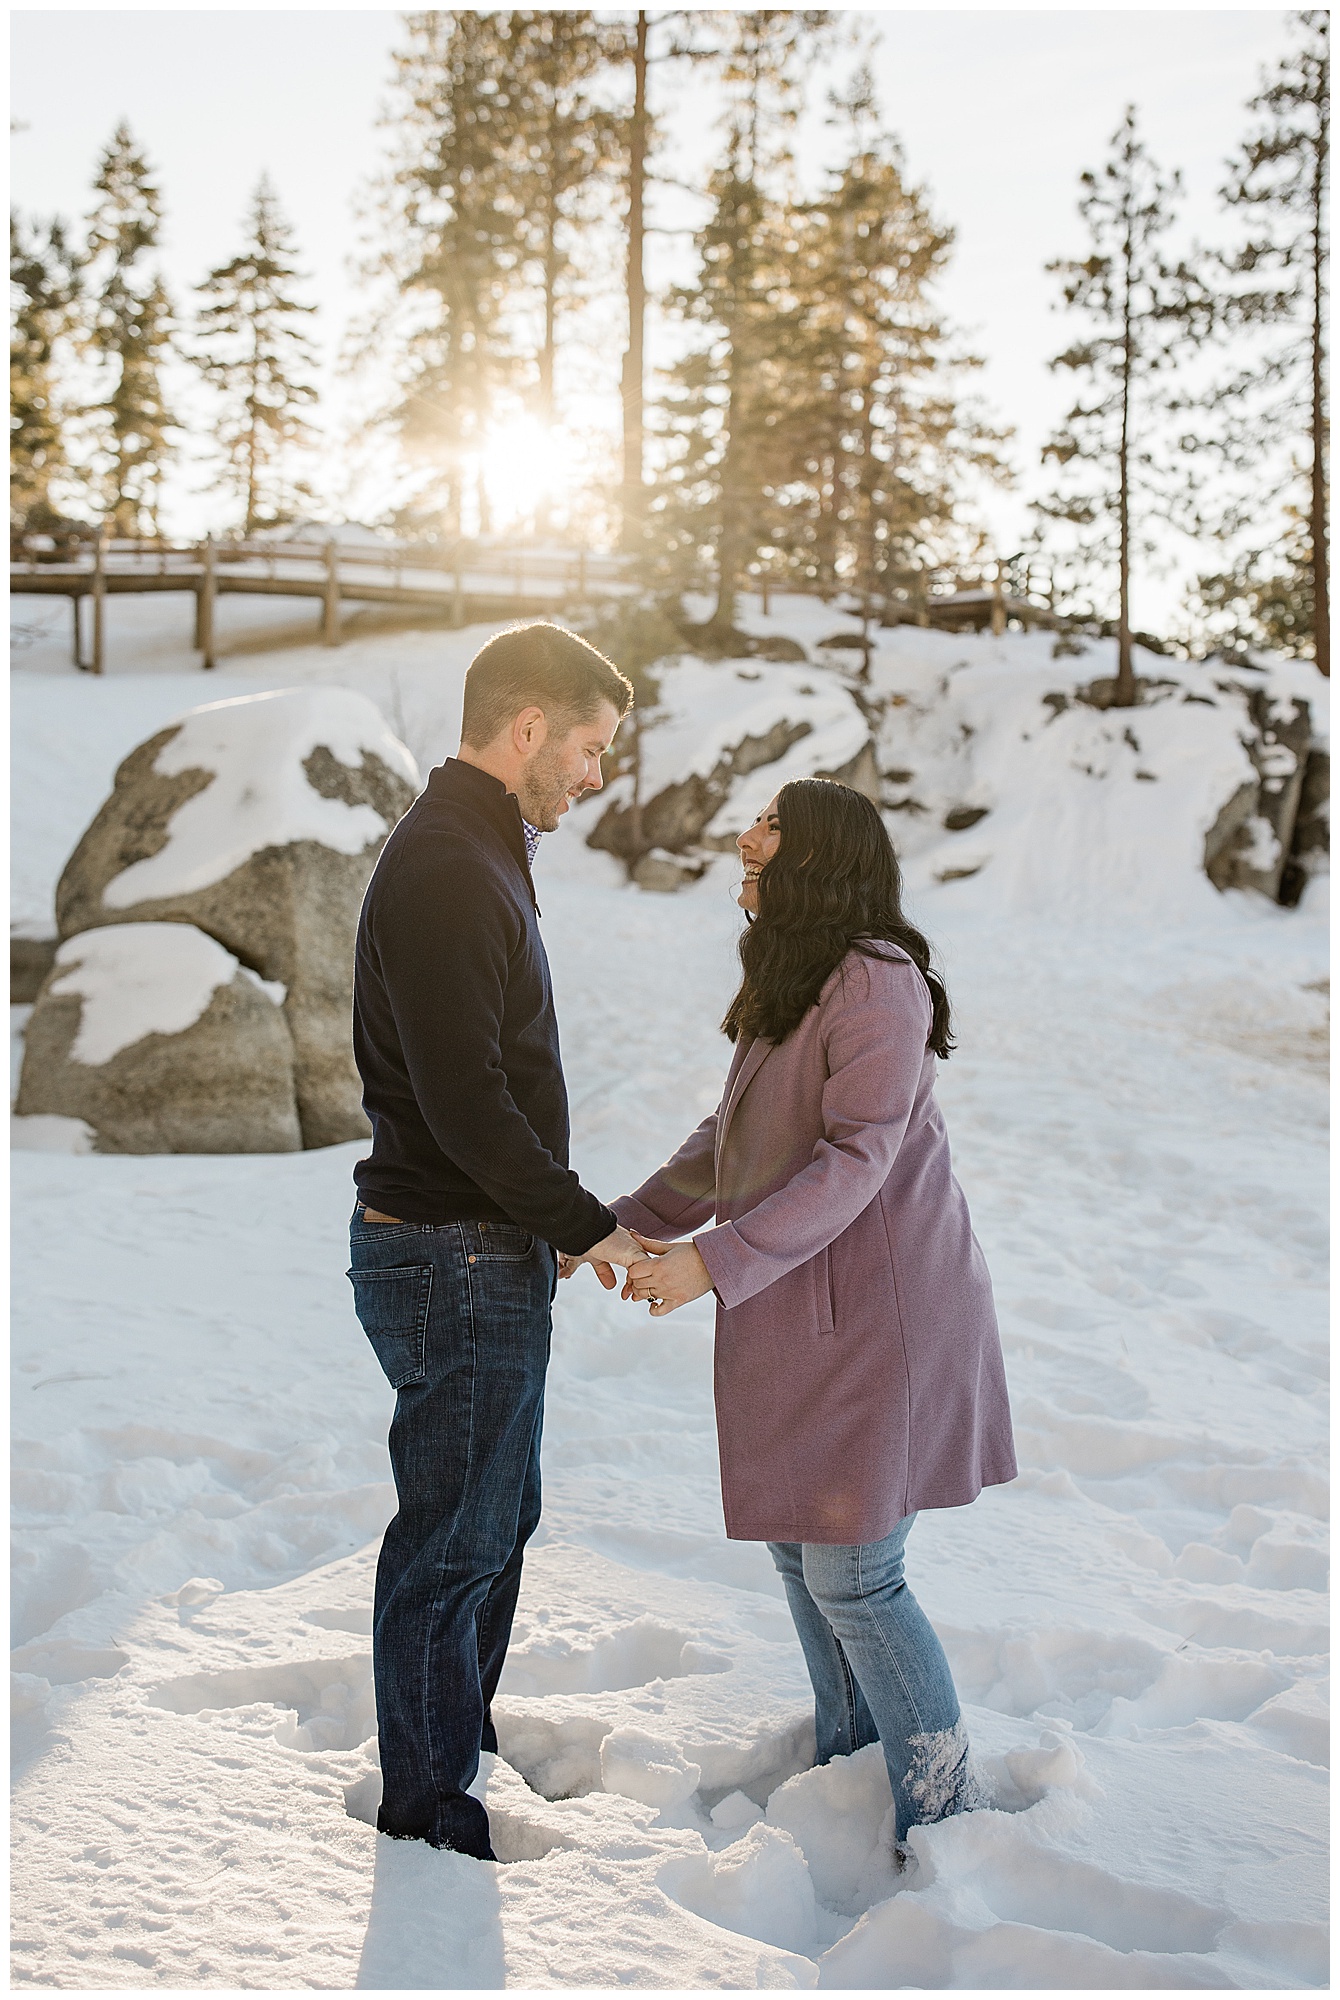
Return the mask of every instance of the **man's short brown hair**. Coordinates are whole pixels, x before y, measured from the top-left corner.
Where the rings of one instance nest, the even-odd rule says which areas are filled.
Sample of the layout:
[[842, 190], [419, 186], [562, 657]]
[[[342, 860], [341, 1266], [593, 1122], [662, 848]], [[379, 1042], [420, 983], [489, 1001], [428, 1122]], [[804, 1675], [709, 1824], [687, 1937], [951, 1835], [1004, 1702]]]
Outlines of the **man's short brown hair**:
[[537, 621], [505, 630], [484, 644], [466, 672], [461, 740], [474, 749], [485, 748], [525, 707], [541, 707], [551, 727], [559, 734], [594, 717], [602, 703], [609, 703], [621, 719], [633, 702], [633, 686], [611, 661], [581, 637], [547, 621]]

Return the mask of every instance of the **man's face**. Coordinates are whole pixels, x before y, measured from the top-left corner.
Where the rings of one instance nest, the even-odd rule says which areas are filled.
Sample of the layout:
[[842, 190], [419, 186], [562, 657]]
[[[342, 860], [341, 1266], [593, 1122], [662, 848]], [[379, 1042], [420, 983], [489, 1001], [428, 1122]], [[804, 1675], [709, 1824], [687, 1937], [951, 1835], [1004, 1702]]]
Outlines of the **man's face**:
[[516, 796], [524, 819], [542, 832], [554, 832], [566, 808], [586, 791], [602, 788], [601, 758], [612, 742], [620, 719], [613, 705], [603, 701], [592, 719], [573, 725], [562, 737], [547, 735], [531, 756], [516, 787]]

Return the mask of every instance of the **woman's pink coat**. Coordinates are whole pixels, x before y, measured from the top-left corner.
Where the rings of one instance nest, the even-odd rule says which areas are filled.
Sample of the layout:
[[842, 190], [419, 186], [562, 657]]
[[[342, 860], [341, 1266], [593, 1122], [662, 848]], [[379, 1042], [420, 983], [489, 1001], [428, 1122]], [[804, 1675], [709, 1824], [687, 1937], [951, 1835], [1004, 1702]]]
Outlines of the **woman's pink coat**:
[[893, 945], [880, 945], [878, 958], [848, 954], [796, 1030], [779, 1046], [760, 1039], [736, 1048], [719, 1107], [636, 1193], [613, 1203], [621, 1222], [657, 1239], [693, 1235], [717, 1292], [715, 1391], [726, 1530], [735, 1539], [844, 1544], [880, 1541], [906, 1514], [961, 1504], [1016, 1475], [1008, 1397], [989, 1275], [952, 1168], [946, 1131], [933, 1093], [935, 1058], [925, 1048], [932, 1015], [927, 987], [913, 963]]

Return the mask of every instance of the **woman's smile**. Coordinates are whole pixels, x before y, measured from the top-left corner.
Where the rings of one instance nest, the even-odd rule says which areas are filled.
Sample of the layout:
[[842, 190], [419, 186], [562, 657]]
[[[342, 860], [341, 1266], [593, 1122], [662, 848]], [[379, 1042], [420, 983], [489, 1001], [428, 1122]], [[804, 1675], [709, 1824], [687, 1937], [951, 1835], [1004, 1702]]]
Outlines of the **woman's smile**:
[[742, 884], [737, 902], [748, 914], [757, 914], [759, 908], [758, 893], [759, 877], [780, 846], [781, 832], [777, 811], [777, 802], [775, 797], [754, 822], [736, 840], [744, 867]]

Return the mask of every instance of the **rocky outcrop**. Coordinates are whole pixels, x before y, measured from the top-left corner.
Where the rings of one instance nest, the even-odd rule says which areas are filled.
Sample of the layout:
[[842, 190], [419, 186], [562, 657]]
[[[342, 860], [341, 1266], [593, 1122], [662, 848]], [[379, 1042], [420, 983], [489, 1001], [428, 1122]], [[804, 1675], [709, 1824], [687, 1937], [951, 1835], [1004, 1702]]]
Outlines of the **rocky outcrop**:
[[798, 641], [780, 634], [753, 635], [732, 627], [710, 621], [703, 626], [684, 621], [679, 627], [681, 636], [698, 657], [711, 660], [753, 658], [774, 662], [804, 662], [808, 657], [805, 647]]
[[262, 1153], [298, 1151], [303, 1143], [294, 1084], [294, 1046], [278, 997], [215, 940], [193, 926], [170, 924], [101, 927], [64, 942], [38, 997], [28, 1026], [16, 1112], [19, 1117], [79, 1120], [92, 1132], [95, 1150], [110, 1153]]
[[706, 864], [702, 862], [695, 863], [681, 856], [659, 849], [654, 849], [640, 856], [632, 866], [632, 879], [640, 888], [657, 893], [672, 893], [688, 883], [701, 878]]
[[[587, 843], [620, 856], [642, 887], [668, 889], [701, 873], [701, 859], [674, 869], [672, 860], [699, 850], [730, 850], [740, 829], [788, 777], [835, 777], [878, 799], [879, 778], [868, 723], [847, 686], [825, 669], [802, 670], [794, 664], [682, 660], [659, 667], [660, 705], [640, 721], [642, 756], [640, 799], [634, 799], [631, 781], [621, 779]], [[766, 786], [756, 804], [752, 796], [759, 783]]]
[[[1244, 695], [1249, 728], [1242, 738], [1255, 774], [1237, 787], [1205, 836], [1204, 864], [1208, 877], [1218, 889], [1242, 888], [1256, 891], [1278, 902], [1296, 901], [1306, 880], [1305, 872], [1293, 895], [1289, 870], [1312, 749], [1310, 704], [1296, 697], [1289, 703], [1272, 700], [1263, 688], [1245, 688]], [[1324, 822], [1314, 806], [1311, 817], [1314, 838], [1320, 835]], [[1320, 784], [1319, 767], [1315, 767], [1314, 795]]]
[[677, 853], [698, 842], [713, 818], [728, 799], [734, 781], [780, 759], [790, 747], [811, 733], [810, 723], [781, 718], [760, 736], [744, 735], [737, 744], [730, 746], [706, 773], [694, 771], [662, 788], [637, 811], [616, 801], [612, 803], [589, 838], [588, 844], [614, 853], [631, 862], [655, 848]]
[[[1259, 785], [1254, 777], [1243, 782], [1225, 802], [1205, 836], [1204, 851], [1204, 870], [1215, 887], [1221, 891], [1233, 887], [1257, 886], [1257, 882], [1246, 880], [1247, 875], [1258, 873], [1249, 863], [1258, 846], [1259, 834], [1255, 824]], [[1262, 850], [1261, 859], [1269, 859], [1268, 850]]]
[[1288, 858], [1280, 881], [1279, 900], [1288, 907], [1296, 906], [1311, 877], [1325, 869], [1329, 854], [1329, 751], [1319, 748], [1309, 750], [1304, 770]]
[[206, 933], [267, 982], [278, 982], [292, 1047], [296, 1098], [304, 1146], [320, 1146], [367, 1136], [351, 1043], [353, 941], [363, 893], [386, 835], [414, 798], [418, 780], [413, 761], [368, 700], [348, 690], [317, 688], [246, 697], [197, 709], [135, 750], [117, 770], [113, 791], [75, 849], [57, 887], [57, 923], [63, 939], [107, 925], [181, 923]]
[[34, 1002], [42, 984], [51, 969], [58, 943], [56, 938], [36, 938], [20, 935], [11, 935], [11, 958], [10, 997], [12, 1005], [26, 1005]]

